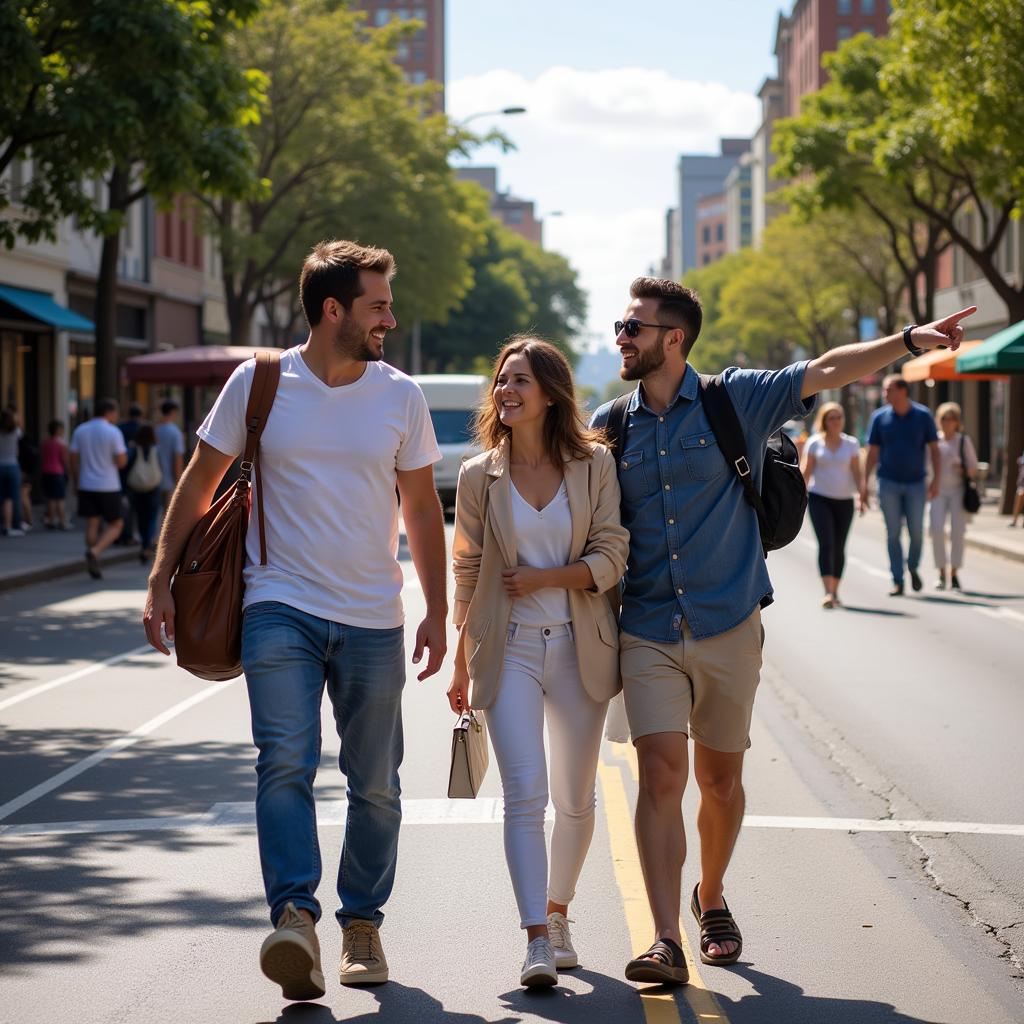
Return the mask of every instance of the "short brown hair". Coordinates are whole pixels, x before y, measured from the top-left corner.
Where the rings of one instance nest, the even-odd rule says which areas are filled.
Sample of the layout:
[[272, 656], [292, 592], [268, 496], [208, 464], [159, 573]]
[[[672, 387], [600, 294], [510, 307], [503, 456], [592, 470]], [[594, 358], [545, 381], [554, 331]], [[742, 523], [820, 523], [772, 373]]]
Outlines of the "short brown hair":
[[552, 462], [557, 464], [575, 458], [588, 458], [596, 443], [606, 443], [605, 432], [588, 427], [578, 404], [570, 364], [562, 352], [550, 342], [531, 335], [516, 335], [509, 339], [496, 357], [489, 387], [479, 406], [475, 423], [475, 442], [485, 450], [497, 447], [512, 431], [501, 421], [493, 399], [497, 379], [508, 359], [517, 354], [525, 355], [540, 388], [553, 403], [545, 417], [543, 432], [546, 451]]
[[329, 298], [335, 298], [346, 310], [350, 310], [354, 300], [362, 294], [358, 273], [363, 270], [384, 274], [389, 281], [396, 273], [395, 259], [390, 252], [381, 248], [362, 246], [355, 242], [340, 240], [325, 240], [315, 246], [303, 264], [299, 284], [300, 300], [306, 320], [311, 328], [317, 326], [322, 319], [324, 302]]
[[667, 322], [673, 327], [683, 328], [687, 354], [697, 339], [702, 325], [702, 305], [696, 292], [672, 280], [649, 277], [637, 277], [630, 286], [630, 296], [635, 299], [652, 298], [658, 300], [658, 318], [660, 322]]

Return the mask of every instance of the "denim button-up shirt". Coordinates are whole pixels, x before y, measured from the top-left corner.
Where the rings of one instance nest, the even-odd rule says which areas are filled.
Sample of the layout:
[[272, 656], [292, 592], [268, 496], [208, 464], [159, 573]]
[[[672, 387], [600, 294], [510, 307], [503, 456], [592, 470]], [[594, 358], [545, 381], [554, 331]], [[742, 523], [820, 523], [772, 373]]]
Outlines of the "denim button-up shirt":
[[[663, 413], [654, 413], [645, 403], [640, 385], [628, 405], [626, 434], [618, 461], [618, 474], [622, 495], [622, 523], [630, 532], [630, 551], [624, 585], [620, 627], [629, 634], [654, 641], [678, 642], [684, 619], [697, 640], [721, 634], [741, 623], [758, 607], [771, 603], [773, 592], [761, 546], [756, 514], [745, 498], [737, 476], [721, 453], [700, 402], [698, 374], [688, 363], [678, 395]], [[731, 368], [725, 371], [724, 380], [742, 426], [755, 487], [760, 487], [766, 441], [787, 419], [809, 415], [817, 399], [800, 399], [806, 361], [773, 371]], [[592, 426], [605, 427], [611, 408], [610, 402], [594, 412]]]

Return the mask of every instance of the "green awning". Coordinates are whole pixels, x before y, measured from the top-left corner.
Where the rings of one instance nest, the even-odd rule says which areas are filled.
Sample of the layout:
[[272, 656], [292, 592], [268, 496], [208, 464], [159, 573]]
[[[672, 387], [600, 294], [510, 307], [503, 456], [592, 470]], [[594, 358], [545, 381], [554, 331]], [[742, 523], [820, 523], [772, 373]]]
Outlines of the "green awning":
[[974, 349], [957, 358], [956, 369], [958, 373], [1024, 373], [1024, 319], [991, 336]]
[[50, 325], [60, 330], [94, 332], [94, 325], [90, 320], [56, 303], [48, 293], [30, 290], [0, 284], [0, 300], [14, 307], [34, 320]]

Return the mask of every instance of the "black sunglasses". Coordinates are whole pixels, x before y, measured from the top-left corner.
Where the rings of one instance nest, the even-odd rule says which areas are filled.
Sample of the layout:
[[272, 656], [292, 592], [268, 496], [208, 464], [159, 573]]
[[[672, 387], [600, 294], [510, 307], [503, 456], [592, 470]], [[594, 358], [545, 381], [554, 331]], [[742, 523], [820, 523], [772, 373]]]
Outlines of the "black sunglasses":
[[642, 327], [652, 327], [666, 330], [673, 329], [671, 326], [652, 323], [648, 323], [642, 322], [634, 318], [630, 318], [624, 322], [617, 320], [614, 324], [615, 335], [617, 336], [624, 331], [628, 338], [636, 338]]

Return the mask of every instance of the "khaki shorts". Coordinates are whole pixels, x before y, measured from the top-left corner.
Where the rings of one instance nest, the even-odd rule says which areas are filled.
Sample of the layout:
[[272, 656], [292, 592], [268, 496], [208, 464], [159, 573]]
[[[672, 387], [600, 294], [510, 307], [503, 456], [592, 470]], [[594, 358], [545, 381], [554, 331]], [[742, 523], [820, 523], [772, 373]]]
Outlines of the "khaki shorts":
[[620, 663], [625, 706], [633, 741], [643, 736], [661, 732], [683, 732], [706, 747], [722, 752], [742, 752], [750, 746], [749, 735], [754, 697], [759, 682], [764, 636], [759, 607], [746, 620], [725, 633], [697, 641], [684, 622], [682, 639], [677, 643], [664, 643], [639, 638], [624, 632], [620, 634]]

